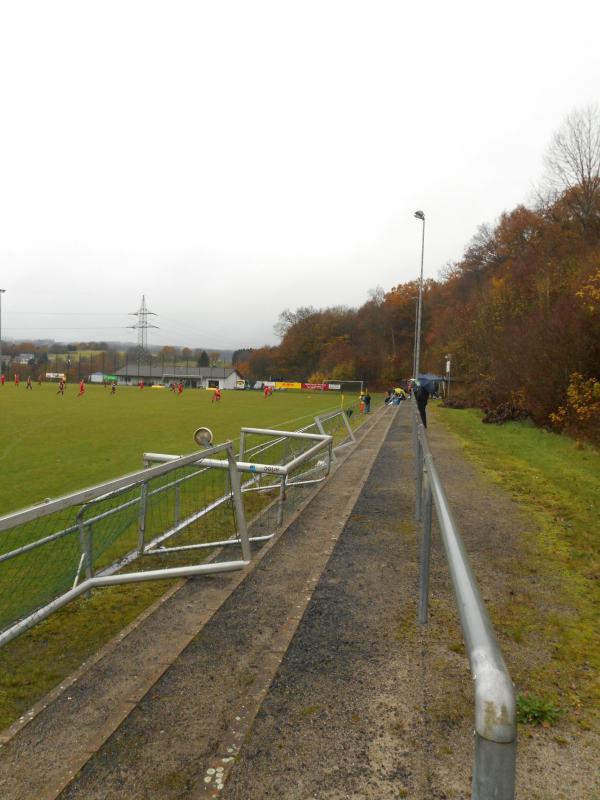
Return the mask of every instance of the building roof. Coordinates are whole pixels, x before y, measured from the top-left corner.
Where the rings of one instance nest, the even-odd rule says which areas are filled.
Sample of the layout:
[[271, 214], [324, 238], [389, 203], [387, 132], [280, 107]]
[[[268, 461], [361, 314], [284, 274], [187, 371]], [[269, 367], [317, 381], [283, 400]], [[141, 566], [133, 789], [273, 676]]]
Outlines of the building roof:
[[162, 365], [151, 365], [143, 364], [131, 363], [115, 371], [114, 374], [120, 377], [138, 377], [162, 379], [177, 378], [183, 378], [194, 379], [203, 378], [226, 379], [233, 374], [239, 375], [235, 369], [231, 367], [189, 367]]

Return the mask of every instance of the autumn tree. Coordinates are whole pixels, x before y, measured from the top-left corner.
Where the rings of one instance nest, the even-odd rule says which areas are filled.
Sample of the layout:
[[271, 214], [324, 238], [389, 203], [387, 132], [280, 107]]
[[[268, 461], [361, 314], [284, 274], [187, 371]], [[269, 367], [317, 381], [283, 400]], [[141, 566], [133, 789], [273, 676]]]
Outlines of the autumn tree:
[[315, 309], [311, 306], [299, 307], [296, 311], [292, 311], [289, 309], [284, 309], [279, 315], [277, 323], [274, 326], [274, 331], [279, 337], [283, 338], [289, 329], [303, 320], [308, 318], [315, 314]]
[[242, 362], [247, 362], [250, 356], [253, 351], [253, 348], [242, 348], [234, 351], [232, 355], [232, 365], [235, 366]]

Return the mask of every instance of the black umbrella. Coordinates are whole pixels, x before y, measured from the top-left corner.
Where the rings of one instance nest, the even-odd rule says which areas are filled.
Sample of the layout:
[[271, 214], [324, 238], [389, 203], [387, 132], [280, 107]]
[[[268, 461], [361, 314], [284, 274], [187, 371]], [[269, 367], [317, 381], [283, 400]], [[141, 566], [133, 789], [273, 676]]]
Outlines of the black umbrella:
[[419, 385], [429, 393], [427, 394], [433, 395], [437, 391], [439, 383], [444, 379], [440, 376], [429, 373], [425, 374], [419, 374], [418, 379]]

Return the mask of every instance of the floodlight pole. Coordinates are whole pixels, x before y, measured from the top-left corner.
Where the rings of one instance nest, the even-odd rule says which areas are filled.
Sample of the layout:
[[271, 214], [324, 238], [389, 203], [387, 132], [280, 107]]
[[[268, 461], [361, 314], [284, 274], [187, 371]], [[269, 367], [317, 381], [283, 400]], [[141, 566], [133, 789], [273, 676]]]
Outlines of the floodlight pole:
[[451, 367], [451, 357], [452, 357], [450, 353], [445, 355], [446, 363], [447, 390], [447, 398], [449, 398], [450, 392]]
[[3, 369], [2, 348], [2, 339], [1, 318], [1, 306], [2, 296], [4, 292], [5, 294], [6, 289], [0, 289], [0, 371], [1, 373]]
[[422, 316], [423, 279], [424, 253], [425, 223], [425, 213], [421, 210], [414, 212], [414, 217], [421, 220], [423, 224], [422, 231], [421, 263], [419, 289], [417, 320], [417, 328], [415, 346], [415, 379], [418, 378], [420, 367], [420, 346], [421, 338]]
[[415, 315], [414, 336], [413, 343], [414, 341], [413, 354], [413, 363], [412, 374], [416, 379], [416, 352], [417, 332], [418, 310], [418, 295], [415, 299]]

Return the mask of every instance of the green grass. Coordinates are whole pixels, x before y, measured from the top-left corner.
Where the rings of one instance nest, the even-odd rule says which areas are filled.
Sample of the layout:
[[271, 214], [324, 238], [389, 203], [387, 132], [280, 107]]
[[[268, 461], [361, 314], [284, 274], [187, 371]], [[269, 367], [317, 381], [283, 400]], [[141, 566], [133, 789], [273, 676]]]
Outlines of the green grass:
[[479, 412], [472, 410], [456, 410], [433, 406], [432, 417], [458, 435], [468, 456], [484, 469], [492, 478], [510, 491], [534, 523], [534, 533], [524, 533], [522, 539], [523, 557], [516, 567], [522, 573], [536, 574], [543, 580], [539, 592], [520, 592], [520, 597], [499, 608], [495, 624], [515, 642], [527, 648], [536, 637], [552, 655], [520, 677], [521, 688], [551, 704], [570, 710], [583, 728], [600, 707], [600, 694], [597, 677], [600, 666], [600, 638], [598, 628], [600, 600], [600, 451], [536, 427], [528, 422], [514, 422], [500, 426], [482, 424]]
[[[119, 387], [115, 396], [101, 386], [87, 386], [84, 397], [77, 397], [77, 386], [70, 384], [64, 397], [56, 395], [56, 384], [34, 385], [33, 391], [7, 384], [0, 391], [0, 412], [3, 423], [0, 444], [0, 467], [3, 478], [0, 488], [0, 513], [6, 513], [50, 497], [56, 497], [141, 468], [144, 451], [186, 454], [197, 449], [191, 434], [200, 425], [211, 427], [216, 444], [230, 438], [237, 441], [242, 426], [296, 429], [310, 423], [317, 413], [341, 407], [340, 394], [281, 392], [265, 400], [261, 392], [224, 392], [222, 401], [212, 404], [212, 393], [200, 390], [187, 390], [179, 397], [166, 390]], [[167, 581], [102, 589], [67, 606], [30, 631], [0, 649], [0, 728], [7, 726], [167, 590], [171, 583]], [[78, 560], [76, 535], [45, 546], [41, 563], [38, 550], [0, 565], [0, 588], [7, 589], [7, 606], [0, 615], [9, 617], [16, 607], [47, 602], [46, 592], [70, 587]], [[95, 531], [98, 565], [106, 564], [136, 545], [136, 520], [124, 514], [121, 520], [114, 518], [113, 530]], [[214, 512], [180, 535], [178, 543], [186, 543], [187, 535], [201, 541], [222, 537], [231, 520], [223, 508], [223, 520]], [[36, 537], [36, 522], [31, 527], [3, 534], [0, 553]], [[44, 586], [45, 568], [52, 558], [59, 564], [54, 587]], [[173, 509], [162, 504], [156, 507], [160, 518], [148, 518], [149, 534]], [[168, 563], [160, 556], [151, 566], [175, 566], [185, 562], [185, 557], [170, 555]], [[270, 500], [256, 494], [244, 495], [247, 510]], [[344, 406], [356, 405], [356, 395], [345, 395]], [[55, 530], [73, 522], [67, 513], [64, 522]], [[356, 413], [351, 419], [355, 424], [361, 421]]]
[[[318, 413], [341, 406], [340, 394], [282, 392], [265, 399], [261, 392], [245, 391], [224, 392], [220, 403], [212, 403], [212, 392], [191, 389], [178, 396], [164, 389], [119, 387], [115, 396], [110, 396], [110, 390], [96, 385], [87, 386], [84, 397], [77, 397], [77, 385], [69, 384], [64, 397], [56, 396], [56, 384], [34, 385], [33, 391], [7, 384], [0, 390], [0, 417], [3, 422], [0, 443], [0, 469], [4, 477], [0, 489], [0, 515], [50, 497], [55, 497], [142, 468], [142, 453], [149, 452], [187, 454], [197, 449], [191, 435], [198, 426], [207, 426], [213, 431], [215, 443], [238, 438], [241, 426], [299, 428]], [[355, 395], [345, 395], [345, 405], [355, 402]]]

